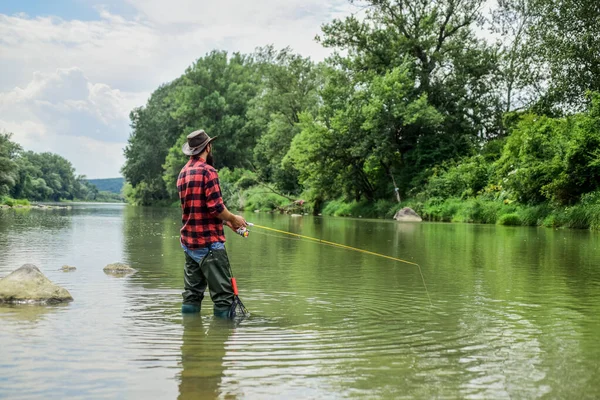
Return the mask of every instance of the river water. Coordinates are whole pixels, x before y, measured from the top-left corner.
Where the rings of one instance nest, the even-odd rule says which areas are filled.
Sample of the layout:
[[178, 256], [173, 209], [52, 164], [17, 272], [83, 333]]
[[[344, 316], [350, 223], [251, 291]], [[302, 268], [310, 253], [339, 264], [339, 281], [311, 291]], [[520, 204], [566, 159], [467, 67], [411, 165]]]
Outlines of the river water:
[[[227, 247], [242, 299], [252, 315], [249, 319], [235, 323], [213, 319], [209, 295], [205, 299], [200, 317], [182, 317], [180, 312], [184, 257], [177, 238], [181, 219], [177, 209], [140, 208], [121, 205], [75, 204], [71, 210], [0, 210], [0, 277], [27, 263], [35, 263], [50, 280], [68, 289], [75, 300], [64, 306], [0, 306], [0, 398], [23, 399], [75, 398], [190, 399], [372, 398], [377, 399], [427, 398], [600, 398], [600, 372], [600, 235], [583, 231], [459, 224], [403, 224], [392, 221], [246, 214], [247, 219], [262, 225], [340, 243], [420, 263], [432, 306], [417, 266], [254, 229], [246, 239], [229, 232]], [[107, 263], [126, 261], [139, 272], [122, 278], [105, 275], [102, 269]], [[64, 263], [78, 267], [74, 273], [58, 271]]]

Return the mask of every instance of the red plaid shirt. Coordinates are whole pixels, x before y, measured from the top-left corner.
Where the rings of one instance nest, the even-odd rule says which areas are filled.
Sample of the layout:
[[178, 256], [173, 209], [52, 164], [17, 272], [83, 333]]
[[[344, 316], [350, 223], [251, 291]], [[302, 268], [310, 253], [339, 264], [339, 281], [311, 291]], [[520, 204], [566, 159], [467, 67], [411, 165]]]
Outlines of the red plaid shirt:
[[202, 248], [216, 242], [225, 242], [222, 220], [216, 216], [225, 210], [216, 170], [206, 163], [204, 159], [197, 157], [192, 157], [178, 175], [177, 185], [183, 213], [182, 218], [183, 227], [181, 229], [181, 243], [190, 250]]

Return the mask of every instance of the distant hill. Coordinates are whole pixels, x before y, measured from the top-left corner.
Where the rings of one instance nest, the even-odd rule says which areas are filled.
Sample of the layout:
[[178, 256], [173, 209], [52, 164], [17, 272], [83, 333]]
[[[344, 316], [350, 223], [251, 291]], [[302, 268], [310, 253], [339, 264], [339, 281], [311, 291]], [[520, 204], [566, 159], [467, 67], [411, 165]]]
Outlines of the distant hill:
[[124, 178], [109, 178], [107, 179], [88, 179], [87, 181], [97, 187], [99, 191], [105, 191], [113, 193], [120, 194], [122, 189], [125, 182]]

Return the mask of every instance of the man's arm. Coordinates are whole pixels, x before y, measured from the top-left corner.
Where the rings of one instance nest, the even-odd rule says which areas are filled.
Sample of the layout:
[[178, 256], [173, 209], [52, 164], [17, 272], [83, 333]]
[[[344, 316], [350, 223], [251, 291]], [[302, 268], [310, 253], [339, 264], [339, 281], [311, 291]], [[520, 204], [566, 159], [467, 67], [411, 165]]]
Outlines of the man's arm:
[[231, 229], [236, 230], [242, 227], [248, 226], [245, 220], [242, 216], [233, 214], [223, 205], [224, 209], [219, 215], [218, 213], [217, 217], [225, 222]]
[[242, 227], [248, 226], [245, 220], [242, 216], [232, 214], [223, 203], [218, 177], [214, 170], [209, 170], [205, 177], [206, 180], [204, 184], [205, 190], [207, 208], [208, 208], [210, 214], [215, 216], [223, 221], [234, 231]]

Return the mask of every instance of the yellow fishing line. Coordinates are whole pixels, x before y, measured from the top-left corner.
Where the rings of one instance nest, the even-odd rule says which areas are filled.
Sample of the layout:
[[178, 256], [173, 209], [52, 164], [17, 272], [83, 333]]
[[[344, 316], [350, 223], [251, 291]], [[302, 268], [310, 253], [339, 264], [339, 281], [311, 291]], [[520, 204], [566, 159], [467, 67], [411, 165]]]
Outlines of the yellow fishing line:
[[411, 265], [417, 266], [419, 270], [430, 305], [433, 306], [423, 275], [422, 270], [419, 264], [405, 260], [369, 251], [337, 243], [315, 238], [298, 234], [263, 226], [255, 224], [250, 225], [260, 229], [262, 229], [283, 234], [317, 242], [319, 243], [360, 252], [363, 253], [388, 259], [399, 262]]

